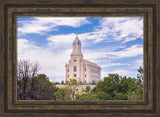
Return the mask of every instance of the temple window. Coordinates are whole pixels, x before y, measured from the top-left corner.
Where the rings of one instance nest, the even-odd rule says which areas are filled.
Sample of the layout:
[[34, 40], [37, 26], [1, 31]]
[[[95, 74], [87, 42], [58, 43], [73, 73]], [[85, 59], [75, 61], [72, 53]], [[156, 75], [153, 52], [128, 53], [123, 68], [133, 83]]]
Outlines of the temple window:
[[74, 72], [76, 72], [76, 66], [74, 66]]

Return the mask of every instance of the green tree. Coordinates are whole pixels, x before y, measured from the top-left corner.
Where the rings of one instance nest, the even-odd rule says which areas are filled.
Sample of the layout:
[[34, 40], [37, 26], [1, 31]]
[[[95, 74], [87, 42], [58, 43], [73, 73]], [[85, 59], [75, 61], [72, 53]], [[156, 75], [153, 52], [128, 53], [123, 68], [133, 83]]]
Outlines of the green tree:
[[96, 93], [97, 94], [97, 98], [100, 100], [111, 100], [112, 99], [110, 95], [104, 92], [101, 91]]
[[78, 92], [77, 85], [78, 87], [77, 80], [73, 78], [72, 80], [71, 78], [69, 82], [67, 82], [67, 85], [59, 89], [56, 93], [56, 100], [75, 100], [75, 98]]
[[91, 89], [91, 87], [90, 86], [86, 86], [86, 91], [88, 94]]
[[111, 100], [128, 100], [128, 96], [126, 94], [120, 93], [115, 93], [115, 96], [111, 98], [113, 99]]
[[112, 97], [114, 97], [115, 96], [114, 91], [116, 90], [118, 92], [120, 85], [120, 79], [118, 78], [120, 78], [118, 74], [109, 74], [109, 76], [108, 77], [104, 77], [103, 81], [99, 81], [96, 86], [97, 87], [92, 90], [93, 92], [97, 92], [101, 91], [106, 93], [110, 95]]
[[65, 84], [68, 85], [69, 83], [69, 81], [66, 81]]
[[55, 93], [56, 97], [56, 100], [71, 100], [71, 99], [68, 86], [64, 86], [66, 87], [59, 88], [57, 92]]
[[64, 84], [64, 81], [62, 79], [61, 84]]
[[74, 100], [77, 92], [78, 92], [77, 86], [78, 88], [77, 80], [73, 78], [74, 79], [70, 79], [69, 86], [70, 94], [72, 98], [72, 100]]
[[85, 93], [79, 96], [79, 100], [99, 100], [99, 99], [95, 93]]
[[142, 83], [143, 83], [143, 69], [140, 65], [139, 69], [137, 69], [138, 72], [137, 77], [139, 81], [137, 82]]
[[83, 88], [82, 87], [81, 92], [85, 92], [87, 91]]
[[77, 80], [73, 78], [71, 79], [70, 80], [69, 84], [72, 85], [77, 85]]
[[129, 91], [131, 91], [135, 90], [136, 86], [135, 87], [136, 83], [136, 79], [134, 78], [128, 77], [128, 79], [125, 75], [124, 77], [121, 77], [119, 89], [120, 90], [116, 92], [119, 92], [125, 94]]
[[[129, 77], [123, 76], [125, 77], [120, 76], [117, 74], [109, 74], [106, 78], [105, 76], [103, 80], [98, 82], [95, 88], [93, 88], [91, 92], [97, 94], [97, 97], [101, 100], [111, 100], [109, 99], [116, 100], [129, 100], [127, 99], [134, 100], [139, 100], [143, 98], [143, 92], [142, 83], [138, 82], [139, 81], [138, 77], [137, 79]], [[136, 94], [138, 96], [133, 96]]]
[[128, 96], [129, 100], [142, 100], [143, 98], [144, 83], [143, 82], [143, 69], [140, 65], [139, 69], [137, 69], [138, 72], [136, 82], [135, 80], [134, 90], [133, 90], [129, 92], [128, 91]]
[[30, 90], [30, 93], [27, 95], [33, 100], [56, 100], [56, 96], [55, 94], [58, 90], [58, 89], [53, 83], [49, 81], [48, 77], [44, 74], [38, 74], [38, 76], [33, 79], [34, 83], [34, 86], [29, 88], [28, 90]]
[[92, 84], [96, 84], [96, 81], [94, 80], [92, 80]]
[[79, 84], [82, 84], [82, 82], [81, 80]]

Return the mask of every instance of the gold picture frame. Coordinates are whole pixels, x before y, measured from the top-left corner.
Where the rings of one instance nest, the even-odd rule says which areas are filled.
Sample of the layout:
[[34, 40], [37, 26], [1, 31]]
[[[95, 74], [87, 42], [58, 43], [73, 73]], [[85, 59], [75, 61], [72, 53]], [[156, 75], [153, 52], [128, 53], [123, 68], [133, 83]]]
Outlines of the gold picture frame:
[[[19, 0], [13, 1], [15, 0], [2, 0], [0, 3], [0, 17], [1, 15], [0, 24], [0, 36], [1, 34], [0, 43], [0, 82], [0, 115], [3, 117], [26, 117], [39, 117], [44, 116], [48, 117], [53, 116], [89, 116], [122, 117], [126, 116], [135, 117], [156, 117], [160, 116], [160, 63], [159, 65], [160, 57], [159, 59], [160, 52], [159, 48], [160, 44], [160, 27], [159, 25], [160, 21], [159, 17], [160, 5], [158, 0], [143, 0], [139, 1], [135, 0], [130, 1], [116, 0], [90, 0], [86, 1], [74, 0], [53, 0], [47, 1], [43, 0], [35, 1], [30, 0], [26, 1]], [[34, 16], [52, 16], [56, 17], [59, 16], [63, 17], [88, 16], [96, 16], [94, 17], [103, 16], [115, 16], [113, 17], [122, 16], [139, 16], [143, 17], [144, 21], [144, 37], [143, 35], [144, 42], [143, 47], [144, 53], [143, 57], [144, 69], [144, 96], [143, 100], [134, 101], [130, 100], [126, 101], [119, 100], [97, 101], [70, 101], [36, 100], [17, 100], [16, 95], [16, 76], [17, 54], [17, 17], [27, 16], [25, 17]]]

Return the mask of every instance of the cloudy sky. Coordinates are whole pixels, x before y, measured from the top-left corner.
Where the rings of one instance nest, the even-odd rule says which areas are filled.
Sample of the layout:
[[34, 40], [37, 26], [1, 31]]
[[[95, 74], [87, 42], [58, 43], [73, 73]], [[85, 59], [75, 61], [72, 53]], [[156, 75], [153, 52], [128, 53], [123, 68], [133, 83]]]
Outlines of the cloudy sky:
[[143, 17], [20, 17], [17, 19], [18, 23], [18, 60], [23, 59], [33, 61], [38, 61], [40, 64], [40, 69], [39, 73], [43, 73], [47, 75], [51, 81], [60, 81], [65, 79], [65, 65], [68, 61], [70, 59], [70, 55], [72, 51], [72, 43], [75, 37], [75, 33], [78, 33], [78, 36], [82, 44], [82, 52], [85, 59], [89, 60], [98, 64], [102, 69], [101, 74], [102, 78], [110, 73], [118, 73], [119, 75], [126, 76], [136, 77], [139, 66], [143, 66]]

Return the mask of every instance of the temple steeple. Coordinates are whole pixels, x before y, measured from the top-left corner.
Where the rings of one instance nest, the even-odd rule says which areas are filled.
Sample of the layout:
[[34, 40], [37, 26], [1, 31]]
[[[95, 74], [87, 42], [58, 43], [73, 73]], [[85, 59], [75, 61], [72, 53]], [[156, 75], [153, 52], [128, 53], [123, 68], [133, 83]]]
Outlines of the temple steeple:
[[72, 47], [73, 45], [72, 55], [82, 55], [81, 50], [81, 43], [78, 37], [78, 33], [76, 33], [76, 37], [73, 42]]

